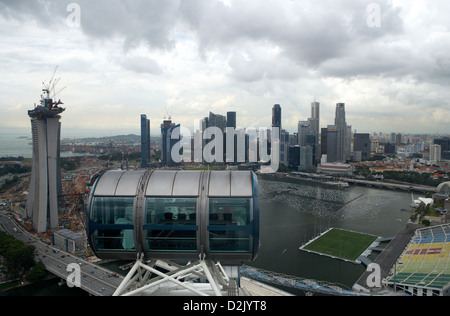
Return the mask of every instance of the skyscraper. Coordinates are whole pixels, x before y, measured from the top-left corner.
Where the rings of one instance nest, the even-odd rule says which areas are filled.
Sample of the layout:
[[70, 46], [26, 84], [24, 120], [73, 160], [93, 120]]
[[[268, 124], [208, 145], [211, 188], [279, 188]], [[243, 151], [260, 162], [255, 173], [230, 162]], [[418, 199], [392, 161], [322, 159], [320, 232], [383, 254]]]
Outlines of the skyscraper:
[[315, 144], [314, 148], [315, 154], [315, 163], [317, 163], [320, 161], [321, 151], [319, 146], [320, 132], [320, 103], [315, 101], [316, 102], [312, 102], [311, 107], [311, 118], [309, 119], [311, 126], [311, 132], [314, 133], [315, 137]]
[[338, 157], [337, 159], [338, 152], [337, 148], [338, 140], [337, 142], [338, 136], [337, 129], [336, 125], [328, 125], [327, 130], [326, 142], [327, 146], [327, 162], [338, 162]]
[[31, 119], [33, 146], [32, 173], [26, 209], [27, 215], [31, 220], [37, 233], [43, 233], [50, 229], [54, 229], [59, 227], [58, 207], [58, 197], [62, 192], [60, 162], [60, 131], [61, 133], [60, 114], [66, 110], [60, 107], [62, 101], [54, 102], [50, 95], [52, 91], [46, 88], [40, 102], [40, 105], [29, 111], [28, 114]]
[[436, 164], [441, 161], [442, 153], [442, 149], [441, 145], [438, 145], [434, 144], [430, 146], [430, 149], [429, 160], [431, 164]]
[[282, 123], [282, 119], [281, 116], [282, 112], [281, 107], [279, 104], [275, 104], [272, 110], [272, 127], [279, 127], [281, 132]]
[[162, 124], [161, 125], [162, 145], [161, 152], [161, 161], [162, 163], [167, 165], [167, 166], [171, 165], [173, 161], [172, 162], [171, 156], [172, 142], [171, 138], [172, 132], [175, 127], [175, 124], [170, 120], [164, 120]]
[[227, 112], [227, 127], [231, 127], [235, 129], [236, 129], [236, 112]]
[[215, 114], [211, 112], [209, 114], [208, 127], [218, 127], [224, 133], [227, 126], [227, 118], [224, 116], [219, 114]]
[[307, 136], [310, 132], [311, 134], [311, 125], [310, 120], [306, 121], [299, 121], [298, 126], [298, 142], [299, 146], [306, 146], [307, 142]]
[[[282, 129], [282, 110], [280, 104], [275, 104], [272, 109], [272, 128], [278, 128], [279, 132], [278, 136], [280, 149], [279, 154], [278, 160], [281, 164], [288, 165], [289, 155], [289, 132]], [[273, 142], [271, 139], [271, 144], [272, 142]], [[272, 143], [271, 148], [273, 148], [272, 145]]]
[[150, 121], [145, 114], [142, 114], [141, 117], [141, 165], [142, 169], [147, 167], [149, 162], [150, 162]]
[[371, 146], [370, 135], [367, 133], [355, 133], [354, 136], [354, 149], [355, 157], [359, 151], [361, 160], [354, 158], [355, 161], [366, 161], [370, 158]]
[[336, 114], [335, 118], [336, 134], [336, 160], [332, 162], [346, 162], [350, 158], [351, 144], [351, 127], [347, 125], [345, 113], [345, 103], [338, 103], [336, 106]]

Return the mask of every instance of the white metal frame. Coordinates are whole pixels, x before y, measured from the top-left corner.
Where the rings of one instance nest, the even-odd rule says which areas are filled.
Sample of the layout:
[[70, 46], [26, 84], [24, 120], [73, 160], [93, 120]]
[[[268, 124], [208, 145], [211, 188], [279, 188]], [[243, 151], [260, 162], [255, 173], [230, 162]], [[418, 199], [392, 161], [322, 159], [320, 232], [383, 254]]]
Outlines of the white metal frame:
[[[200, 260], [181, 266], [170, 261], [156, 260], [151, 260], [145, 263], [141, 255], [112, 296], [171, 296], [179, 295], [220, 296], [227, 295], [231, 287], [230, 280], [220, 263], [215, 263], [209, 260]], [[169, 272], [165, 273], [155, 268], [157, 266]], [[156, 277], [150, 277], [155, 273]]]

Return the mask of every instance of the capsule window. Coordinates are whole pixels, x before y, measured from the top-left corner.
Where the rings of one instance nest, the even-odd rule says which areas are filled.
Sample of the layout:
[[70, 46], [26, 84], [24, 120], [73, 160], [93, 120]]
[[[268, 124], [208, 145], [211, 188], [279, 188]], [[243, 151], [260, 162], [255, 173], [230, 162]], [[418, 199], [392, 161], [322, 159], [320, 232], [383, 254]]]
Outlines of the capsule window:
[[209, 239], [211, 252], [249, 252], [251, 248], [251, 237], [252, 231], [250, 214], [251, 202], [251, 198], [210, 198], [209, 211]]
[[146, 205], [144, 230], [146, 233], [147, 246], [150, 252], [169, 251], [197, 251], [197, 226], [196, 222], [197, 212], [197, 198], [147, 198]]
[[250, 222], [250, 208], [251, 198], [210, 198], [210, 206], [209, 213], [210, 225], [235, 225], [239, 226], [248, 225]]
[[94, 233], [94, 241], [98, 250], [117, 251], [135, 251], [135, 246], [134, 241], [133, 210], [134, 198], [108, 197], [96, 197], [94, 201], [94, 206], [92, 215], [92, 219], [96, 228], [97, 228]]

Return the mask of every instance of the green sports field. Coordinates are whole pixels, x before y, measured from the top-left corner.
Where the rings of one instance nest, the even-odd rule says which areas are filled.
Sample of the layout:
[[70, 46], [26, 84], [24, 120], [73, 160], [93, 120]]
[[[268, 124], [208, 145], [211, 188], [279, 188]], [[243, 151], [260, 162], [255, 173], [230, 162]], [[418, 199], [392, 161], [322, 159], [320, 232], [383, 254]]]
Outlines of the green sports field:
[[302, 249], [348, 260], [354, 261], [378, 238], [375, 236], [338, 229], [332, 229], [304, 247]]

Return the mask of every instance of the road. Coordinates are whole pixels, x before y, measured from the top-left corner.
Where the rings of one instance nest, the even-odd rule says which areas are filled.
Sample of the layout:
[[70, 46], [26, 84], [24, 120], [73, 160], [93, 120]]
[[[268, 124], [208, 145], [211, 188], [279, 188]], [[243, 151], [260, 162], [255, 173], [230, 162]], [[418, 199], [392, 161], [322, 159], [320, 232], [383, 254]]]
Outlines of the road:
[[95, 264], [69, 254], [49, 245], [43, 243], [35, 239], [26, 232], [22, 231], [20, 227], [15, 222], [15, 220], [3, 214], [0, 214], [0, 230], [6, 231], [17, 239], [22, 241], [27, 244], [35, 246], [36, 250], [36, 261], [42, 261], [45, 265], [48, 271], [66, 281], [68, 276], [75, 271], [67, 268], [71, 264], [78, 264], [80, 268], [80, 287], [92, 295], [97, 296], [111, 296], [123, 280], [123, 276], [116, 275], [110, 271]]
[[373, 181], [363, 180], [344, 178], [340, 180], [350, 183], [356, 184], [367, 185], [377, 187], [397, 189], [405, 190], [409, 191], [426, 192], [436, 192], [436, 188], [434, 187], [427, 186], [414, 184], [401, 184], [378, 181]]

